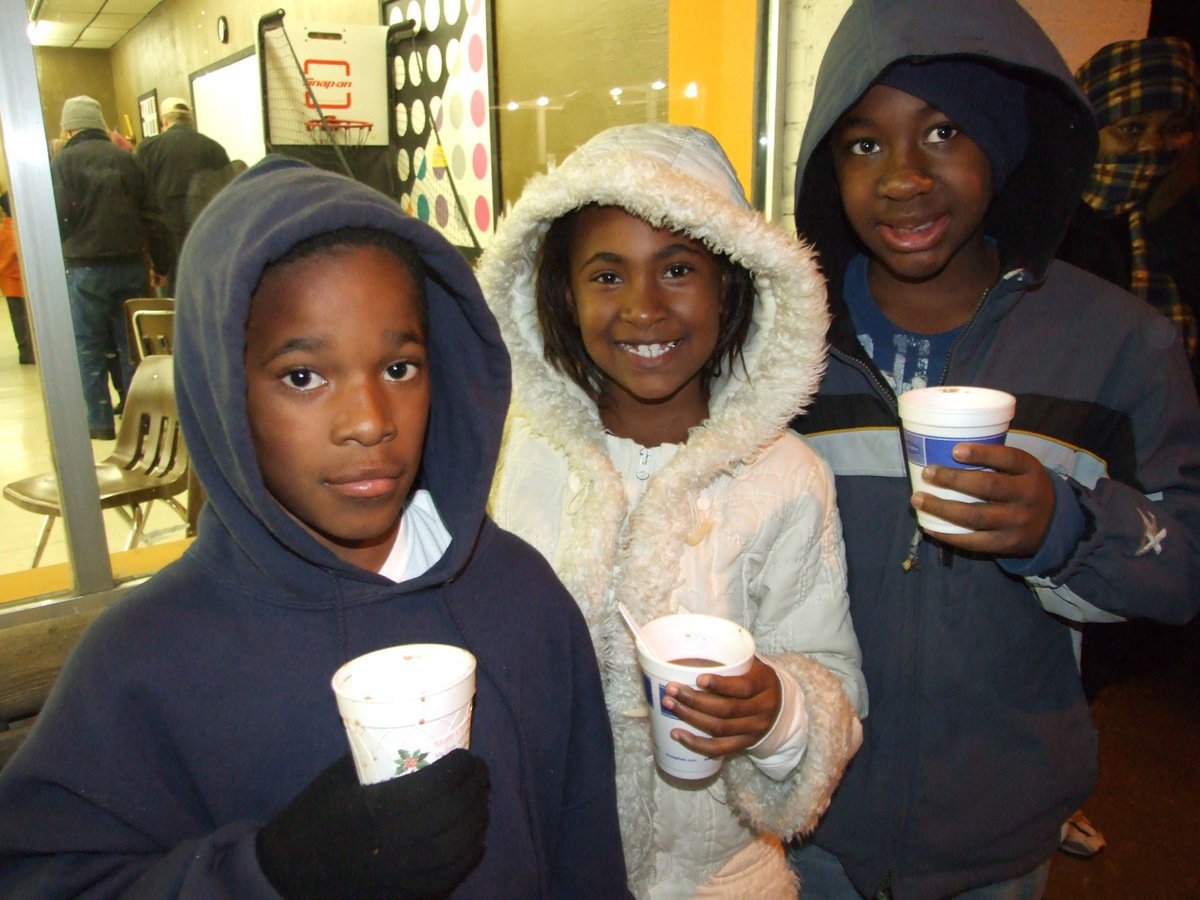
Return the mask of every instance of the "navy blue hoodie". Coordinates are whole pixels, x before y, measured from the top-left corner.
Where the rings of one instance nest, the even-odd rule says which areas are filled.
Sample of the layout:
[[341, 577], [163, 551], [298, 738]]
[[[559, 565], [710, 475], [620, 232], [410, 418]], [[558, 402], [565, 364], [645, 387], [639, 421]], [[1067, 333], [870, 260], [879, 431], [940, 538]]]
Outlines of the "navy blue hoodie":
[[[180, 268], [176, 329], [176, 386], [188, 449], [208, 496], [197, 539], [181, 559], [109, 608], [82, 637], [28, 740], [0, 777], [0, 896], [275, 897], [254, 856], [256, 831], [327, 766], [349, 751], [329, 681], [340, 664], [364, 652], [400, 643], [437, 642], [467, 647], [479, 661], [470, 749], [488, 762], [492, 783], [486, 853], [456, 897], [621, 897], [626, 883], [616, 812], [611, 738], [590, 638], [577, 606], [536, 551], [491, 522], [484, 514], [510, 391], [509, 357], [466, 261], [446, 241], [384, 196], [355, 182], [290, 160], [268, 158], [235, 181], [204, 211], [187, 240]], [[419, 485], [429, 490], [452, 539], [443, 557], [425, 574], [400, 584], [343, 562], [300, 527], [265, 489], [249, 436], [243, 356], [246, 312], [264, 266], [308, 236], [354, 225], [392, 231], [416, 247], [427, 273], [432, 404]]]

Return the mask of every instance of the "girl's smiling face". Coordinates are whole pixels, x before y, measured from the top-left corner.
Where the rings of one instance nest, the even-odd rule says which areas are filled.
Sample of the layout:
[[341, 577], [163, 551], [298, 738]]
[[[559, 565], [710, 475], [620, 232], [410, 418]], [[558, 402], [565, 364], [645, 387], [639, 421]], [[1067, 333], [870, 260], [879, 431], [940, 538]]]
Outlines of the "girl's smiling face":
[[587, 354], [605, 377], [598, 402], [602, 421], [611, 432], [648, 446], [685, 441], [688, 429], [702, 422], [708, 414], [705, 374], [712, 363], [720, 328], [721, 269], [715, 256], [701, 243], [685, 235], [653, 227], [618, 207], [594, 207], [583, 210], [576, 225], [569, 253], [570, 285], [568, 303], [572, 306]]

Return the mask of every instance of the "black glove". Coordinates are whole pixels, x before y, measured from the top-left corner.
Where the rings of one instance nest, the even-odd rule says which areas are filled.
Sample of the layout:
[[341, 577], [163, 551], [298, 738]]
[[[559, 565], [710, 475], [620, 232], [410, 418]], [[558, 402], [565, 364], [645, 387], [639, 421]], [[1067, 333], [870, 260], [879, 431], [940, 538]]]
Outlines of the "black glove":
[[343, 898], [431, 898], [447, 896], [479, 862], [484, 850], [484, 837], [488, 819], [489, 773], [485, 761], [465, 750], [457, 749], [416, 773], [367, 786], [360, 785], [349, 754], [326, 769], [257, 833], [256, 850], [261, 868], [273, 887], [288, 900]]

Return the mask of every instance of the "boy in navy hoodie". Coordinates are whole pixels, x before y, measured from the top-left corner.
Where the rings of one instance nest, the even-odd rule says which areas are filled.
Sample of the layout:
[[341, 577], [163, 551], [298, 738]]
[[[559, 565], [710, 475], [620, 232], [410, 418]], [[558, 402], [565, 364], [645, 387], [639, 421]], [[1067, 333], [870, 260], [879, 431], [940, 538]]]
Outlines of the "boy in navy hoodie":
[[[187, 445], [208, 497], [197, 539], [181, 559], [109, 608], [82, 637], [27, 743], [0, 776], [0, 895], [46, 897], [290, 897], [623, 897], [626, 880], [616, 815], [611, 737], [590, 637], [574, 602], [536, 552], [492, 523], [484, 514], [509, 396], [509, 357], [467, 264], [445, 240], [368, 187], [294, 161], [269, 157], [220, 194], [197, 222], [183, 252], [177, 301], [176, 386]], [[402, 643], [447, 643], [470, 649], [479, 664], [470, 744], [413, 774], [367, 787], [358, 785], [329, 681], [340, 664], [365, 652]]]
[[[793, 854], [807, 897], [1040, 897], [1063, 823], [1089, 793], [1096, 775], [1096, 739], [1078, 676], [1071, 623], [1143, 616], [1180, 624], [1195, 615], [1200, 599], [1200, 415], [1177, 332], [1170, 323], [1124, 292], [1052, 258], [1090, 172], [1098, 141], [1091, 110], [1051, 42], [1014, 0], [855, 0], [824, 55], [798, 164], [796, 227], [814, 242], [831, 281], [831, 360], [814, 406], [794, 423], [833, 466], [845, 534], [851, 606], [872, 700], [864, 741], [810, 843]], [[942, 383], [1005, 389], [1018, 400], [1007, 445], [958, 444], [953, 456], [977, 469], [925, 468], [925, 481], [984, 499], [959, 504], [910, 489], [897, 413], [897, 395], [906, 389]], [[976, 530], [964, 535], [928, 535], [916, 528], [913, 506]]]

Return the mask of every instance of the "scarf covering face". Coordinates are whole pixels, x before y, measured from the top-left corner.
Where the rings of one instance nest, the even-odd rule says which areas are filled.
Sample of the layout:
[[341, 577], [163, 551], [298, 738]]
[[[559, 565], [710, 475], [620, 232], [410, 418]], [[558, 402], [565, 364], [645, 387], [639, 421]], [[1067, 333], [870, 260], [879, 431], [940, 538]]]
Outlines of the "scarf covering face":
[[1125, 214], [1143, 206], [1171, 169], [1179, 157], [1179, 151], [1146, 151], [1148, 152], [1117, 154], [1100, 158], [1095, 162], [1091, 179], [1083, 195], [1085, 202], [1098, 211], [1114, 215]]
[[[1077, 71], [1077, 80], [1092, 104], [1098, 127], [1103, 128], [1126, 117], [1159, 110], [1174, 110], [1194, 123], [1200, 118], [1200, 76], [1188, 43], [1178, 38], [1153, 37], [1112, 43], [1102, 48]], [[1151, 151], [1101, 157], [1097, 161], [1082, 199], [1095, 210], [1113, 215], [1128, 215], [1132, 261], [1130, 290], [1171, 319], [1181, 331], [1189, 358], [1195, 361], [1200, 344], [1200, 331], [1188, 305], [1183, 302], [1171, 274], [1156, 268], [1147, 236], [1143, 206], [1177, 160], [1177, 151]]]

